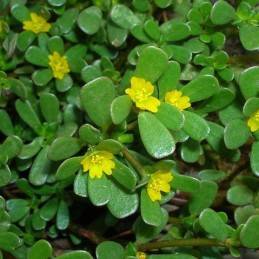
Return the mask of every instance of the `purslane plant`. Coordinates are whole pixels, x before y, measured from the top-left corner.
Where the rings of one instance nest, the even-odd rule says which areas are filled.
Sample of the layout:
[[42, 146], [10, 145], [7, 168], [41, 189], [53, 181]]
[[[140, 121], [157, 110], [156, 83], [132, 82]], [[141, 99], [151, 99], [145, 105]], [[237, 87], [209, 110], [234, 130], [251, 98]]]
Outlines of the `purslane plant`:
[[237, 257], [255, 252], [259, 247], [259, 187], [259, 23], [258, 4], [256, 0], [244, 0], [235, 2], [200, 0], [191, 1], [155, 0], [112, 1], [102, 0], [85, 1], [81, 0], [1, 0], [0, 5], [0, 241], [0, 258], [39, 259], [115, 258], [120, 259], [170, 259], [220, 258], [228, 254]]

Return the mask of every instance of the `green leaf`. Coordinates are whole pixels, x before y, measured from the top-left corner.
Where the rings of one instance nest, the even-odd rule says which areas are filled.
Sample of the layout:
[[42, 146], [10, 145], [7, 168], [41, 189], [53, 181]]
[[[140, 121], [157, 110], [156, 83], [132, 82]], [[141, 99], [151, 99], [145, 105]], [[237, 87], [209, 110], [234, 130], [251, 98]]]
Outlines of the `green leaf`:
[[240, 74], [239, 81], [240, 89], [244, 97], [247, 99], [251, 97], [256, 97], [259, 91], [259, 66], [253, 66], [255, 67], [251, 67], [245, 70]]
[[156, 41], [159, 41], [160, 37], [160, 29], [158, 23], [152, 19], [150, 19], [146, 21], [144, 25], [144, 29], [148, 36]]
[[59, 7], [65, 4], [66, 2], [66, 0], [48, 0], [48, 3], [53, 6], [55, 7]]
[[180, 111], [175, 107], [167, 103], [161, 103], [161, 104], [158, 109], [158, 111], [155, 115], [168, 129], [176, 131], [181, 129], [183, 127], [184, 123], [184, 116], [182, 112]]
[[120, 47], [126, 40], [128, 35], [128, 31], [126, 29], [119, 27], [116, 25], [112, 23], [108, 23], [107, 28], [108, 38], [110, 43], [115, 47]]
[[145, 12], [149, 10], [150, 6], [149, 1], [147, 0], [133, 0], [132, 3], [132, 4], [136, 10], [140, 11], [141, 12]]
[[210, 131], [210, 129], [206, 121], [201, 117], [193, 112], [183, 111], [185, 119], [184, 125], [183, 128], [186, 133], [193, 139], [197, 141], [201, 141], [207, 137]]
[[189, 176], [177, 174], [175, 174], [177, 173], [173, 174], [173, 180], [171, 181], [171, 185], [174, 190], [177, 190], [185, 192], [197, 192], [198, 189], [199, 191], [200, 185], [199, 181], [195, 178]]
[[[0, 168], [0, 187], [3, 187], [8, 184], [11, 180], [12, 175], [10, 170], [7, 166], [4, 168]], [[0, 228], [1, 230], [1, 225]]]
[[119, 154], [121, 151], [123, 147], [121, 143], [113, 139], [104, 139], [106, 140], [102, 140], [97, 146], [96, 149], [99, 150], [105, 150], [114, 154]]
[[66, 202], [63, 200], [61, 200], [57, 211], [56, 224], [56, 225], [59, 230], [63, 230], [67, 229], [68, 226], [70, 221], [69, 209], [68, 208], [67, 202]]
[[100, 29], [102, 21], [102, 14], [101, 10], [97, 7], [95, 6], [91, 6], [91, 7], [84, 9], [79, 15], [77, 21], [78, 25], [81, 30], [87, 34], [92, 35], [94, 34]]
[[219, 215], [214, 211], [213, 210], [208, 208], [208, 209], [203, 210], [199, 217], [199, 222], [203, 229], [210, 234], [216, 238], [223, 241], [224, 240], [228, 237], [228, 230], [227, 226], [223, 221]]
[[102, 139], [102, 135], [100, 131], [92, 126], [93, 125], [87, 124], [85, 124], [81, 126], [79, 130], [79, 136], [82, 141], [86, 143], [94, 145], [99, 143]]
[[123, 96], [116, 97], [113, 101], [111, 105], [111, 116], [113, 123], [117, 125], [118, 124], [122, 123], [128, 116], [131, 110], [132, 104], [132, 103], [128, 95], [121, 95]]
[[119, 4], [115, 5], [114, 5], [111, 11], [110, 15], [113, 22], [119, 26], [125, 29], [130, 29], [136, 25], [140, 23], [140, 21], [138, 17], [125, 5]]
[[96, 251], [96, 257], [99, 259], [108, 259], [112, 258], [117, 259], [124, 259], [124, 248], [119, 244], [115, 242], [111, 241], [105, 241], [103, 242], [97, 246]]
[[210, 181], [221, 181], [226, 177], [226, 173], [222, 171], [213, 169], [205, 169], [199, 172], [199, 178], [203, 180]]
[[65, 137], [60, 137], [55, 139], [52, 143], [49, 149], [48, 154], [49, 159], [54, 160], [52, 161], [57, 161], [66, 159], [74, 155], [80, 151], [81, 147], [80, 141], [76, 138], [68, 136], [63, 136]]
[[22, 240], [15, 234], [11, 232], [1, 232], [0, 235], [0, 249], [4, 250], [5, 251], [11, 252], [17, 248], [22, 245]]
[[78, 44], [73, 46], [66, 51], [65, 55], [67, 58], [70, 70], [75, 73], [80, 73], [83, 68], [85, 67], [86, 63], [85, 58], [87, 50], [86, 46], [82, 44]]
[[191, 61], [192, 57], [192, 53], [188, 48], [181, 46], [170, 44], [171, 45], [166, 45], [164, 49], [168, 55], [169, 56], [176, 61], [182, 64], [187, 64]]
[[108, 203], [111, 197], [111, 186], [112, 184], [110, 180], [104, 175], [100, 178], [96, 178], [92, 179], [93, 178], [88, 177], [88, 194], [91, 202], [96, 206], [100, 206], [104, 205]]
[[242, 244], [243, 245], [248, 248], [254, 249], [259, 247], [259, 234], [258, 230], [259, 226], [259, 216], [257, 215], [250, 217], [242, 229], [240, 233], [240, 240]]
[[58, 209], [59, 201], [56, 197], [47, 201], [40, 210], [40, 216], [43, 220], [48, 221], [52, 220], [56, 214]]
[[22, 22], [28, 20], [30, 20], [30, 14], [29, 10], [24, 6], [26, 5], [18, 4], [14, 4], [13, 6], [12, 4], [11, 12], [14, 17], [19, 21]]
[[190, 213], [194, 214], [198, 214], [204, 209], [210, 207], [213, 203], [215, 199], [217, 194], [218, 188], [217, 184], [214, 182], [204, 180], [200, 182], [200, 184], [199, 188], [194, 190], [192, 194], [192, 197], [189, 203], [189, 209]]
[[124, 218], [131, 215], [135, 213], [138, 208], [138, 195], [135, 193], [130, 193], [123, 189], [119, 186], [117, 184], [113, 183], [110, 190], [111, 194], [110, 199], [107, 206], [112, 215], [117, 218]]
[[58, 259], [93, 259], [93, 258], [88, 252], [84, 251], [81, 251], [80, 250], [76, 251], [68, 252], [57, 257], [55, 258]]
[[218, 92], [206, 101], [203, 106], [195, 111], [198, 113], [207, 113], [217, 111], [227, 106], [234, 100], [235, 96], [234, 92], [231, 90], [227, 88], [221, 88]]
[[59, 101], [55, 94], [48, 93], [44, 93], [40, 95], [40, 103], [41, 111], [46, 121], [50, 123], [53, 122], [57, 122], [59, 118]]
[[169, 61], [166, 69], [159, 79], [158, 81], [158, 85], [159, 97], [162, 101], [164, 98], [166, 93], [176, 88], [180, 78], [181, 69], [179, 63], [178, 63], [174, 61]]
[[19, 158], [22, 159], [27, 159], [31, 158], [37, 154], [40, 150], [42, 146], [42, 139], [43, 138], [39, 137], [37, 138], [36, 138], [30, 143], [22, 146], [21, 152], [18, 155]]
[[0, 119], [1, 117], [0, 124], [0, 130], [3, 134], [7, 136], [12, 135], [14, 134], [14, 130], [12, 122], [10, 117], [8, 113], [4, 110], [0, 109]]
[[77, 19], [79, 12], [77, 8], [69, 8], [71, 9], [67, 9], [57, 21], [58, 22], [56, 22], [59, 27], [60, 30], [62, 34], [68, 33], [70, 32], [73, 26]]
[[208, 98], [215, 94], [219, 89], [219, 84], [217, 80], [214, 76], [208, 75], [202, 75], [197, 77], [193, 80], [184, 86], [181, 90], [183, 94], [189, 97], [191, 102], [195, 102], [203, 100]]
[[45, 240], [39, 240], [28, 250], [27, 259], [49, 259], [52, 255], [52, 248], [50, 244]]
[[137, 182], [137, 178], [135, 173], [128, 167], [118, 160], [115, 160], [115, 168], [113, 169], [112, 176], [116, 181], [124, 187], [129, 190], [131, 190], [135, 188]]
[[41, 123], [39, 119], [30, 102], [29, 101], [23, 102], [21, 100], [17, 100], [15, 103], [15, 107], [17, 112], [23, 121], [26, 123], [37, 133], [40, 131], [41, 127]]
[[175, 143], [173, 138], [169, 131], [166, 128], [154, 115], [148, 112], [141, 112], [138, 116], [139, 129], [140, 133], [141, 139], [148, 153], [155, 158], [159, 159], [167, 156], [173, 153], [175, 148]]
[[9, 81], [11, 89], [15, 95], [16, 94], [19, 97], [23, 99], [26, 99], [28, 94], [28, 90], [24, 83], [21, 81], [14, 78], [9, 78]]
[[253, 172], [256, 176], [259, 176], [259, 159], [258, 161], [259, 153], [259, 142], [254, 142], [252, 146], [252, 148], [250, 158], [251, 167]]
[[223, 25], [228, 23], [232, 21], [235, 17], [235, 9], [227, 2], [223, 0], [219, 0], [212, 6], [210, 17], [213, 24], [218, 25]]
[[11, 159], [17, 156], [21, 151], [23, 145], [22, 141], [19, 137], [15, 136], [8, 136], [0, 147], [1, 153], [1, 155], [5, 156], [9, 159]]
[[258, 110], [259, 110], [259, 98], [253, 97], [252, 97], [248, 99], [245, 104], [243, 108], [243, 114], [248, 117], [254, 113]]
[[160, 8], [165, 8], [169, 7], [172, 3], [172, 0], [154, 0], [154, 3]]
[[228, 149], [236, 149], [245, 144], [247, 141], [250, 135], [250, 132], [248, 127], [244, 121], [239, 119], [235, 119], [237, 120], [232, 120], [231, 122], [227, 124], [225, 129], [224, 132], [224, 141]]
[[195, 141], [191, 139], [189, 139], [181, 145], [181, 157], [184, 161], [189, 163], [193, 163], [198, 161], [203, 152], [203, 150], [199, 142]]
[[259, 27], [251, 24], [245, 23], [241, 25], [239, 31], [240, 40], [244, 48], [250, 51], [254, 51], [259, 49], [259, 41], [258, 37], [254, 36], [259, 34]]
[[47, 44], [48, 48], [50, 52], [50, 53], [57, 52], [61, 55], [63, 55], [64, 51], [64, 43], [61, 37], [59, 36], [54, 36], [50, 38], [49, 37]]
[[140, 205], [141, 216], [144, 222], [149, 225], [154, 226], [159, 226], [162, 222], [163, 215], [159, 202], [155, 201], [155, 202], [152, 201], [148, 195], [147, 191], [143, 188], [141, 192], [141, 196]]
[[53, 77], [53, 74], [51, 69], [47, 68], [47, 69], [36, 70], [32, 75], [32, 79], [35, 84], [35, 85], [40, 86], [44, 86], [48, 84]]
[[132, 36], [133, 36], [139, 41], [145, 43], [150, 43], [150, 39], [147, 34], [146, 34], [142, 25], [137, 25], [133, 27], [130, 32], [131, 32]]
[[164, 228], [168, 222], [168, 212], [164, 209], [162, 207], [162, 213], [161, 224], [157, 227], [150, 225], [146, 224], [140, 217], [137, 219], [133, 226], [134, 234], [135, 232], [137, 242], [140, 243], [146, 243], [149, 241], [153, 240]]
[[229, 202], [234, 205], [241, 206], [246, 205], [253, 202], [253, 192], [249, 188], [244, 185], [235, 185], [228, 189], [227, 193], [227, 197], [226, 195], [228, 202]]
[[35, 34], [31, 31], [21, 31], [23, 32], [19, 33], [17, 40], [17, 48], [21, 51], [23, 52], [24, 51], [31, 45], [35, 38]]
[[[97, 125], [104, 128], [108, 126], [111, 122], [110, 108], [112, 102], [115, 97], [115, 89], [113, 84], [111, 80], [105, 77], [101, 77], [90, 82], [83, 87], [81, 93], [82, 104], [84, 108], [88, 114], [91, 120]], [[97, 103], [98, 101], [98, 105], [96, 105]]]
[[99, 67], [95, 65], [86, 65], [81, 71], [81, 76], [83, 81], [87, 83], [97, 78], [102, 76], [102, 74]]
[[39, 211], [38, 211], [34, 213], [33, 214], [31, 218], [31, 224], [33, 228], [33, 229], [38, 231], [42, 230], [46, 228], [46, 221], [41, 218], [40, 215]]
[[16, 222], [20, 220], [25, 217], [27, 213], [28, 213], [30, 209], [28, 201], [23, 199], [9, 199], [6, 203], [6, 207], [10, 216], [11, 222]]
[[49, 149], [48, 147], [44, 147], [39, 153], [35, 159], [31, 167], [31, 169], [29, 175], [29, 179], [30, 183], [31, 183], [38, 186], [43, 185], [46, 181], [51, 171], [52, 162], [49, 160], [47, 154], [48, 156]]
[[25, 53], [25, 59], [30, 63], [34, 65], [45, 67], [48, 67], [49, 60], [48, 57], [48, 53], [44, 50], [40, 48], [35, 46], [30, 46]]
[[59, 180], [63, 180], [68, 178], [72, 176], [80, 169], [81, 165], [80, 163], [82, 159], [81, 155], [80, 157], [74, 157], [67, 159], [58, 167], [56, 175], [56, 179]]
[[56, 79], [55, 84], [56, 82], [56, 87], [57, 91], [61, 92], [65, 92], [69, 90], [73, 85], [73, 81], [72, 77], [68, 74], [67, 74], [62, 78], [64, 79]]
[[136, 68], [135, 76], [143, 78], [153, 83], [154, 82], [161, 76], [166, 69], [168, 64], [168, 58], [165, 52], [162, 50], [156, 47], [151, 46], [146, 48], [141, 52]]
[[248, 206], [238, 207], [235, 211], [235, 215], [234, 213], [235, 222], [238, 224], [236, 225], [245, 224], [250, 217], [256, 214], [256, 208], [252, 205], [246, 205]]
[[170, 20], [161, 25], [161, 31], [163, 35], [164, 40], [167, 41], [173, 41], [173, 42], [182, 40], [190, 36], [190, 27], [186, 24], [182, 22], [173, 20]]
[[83, 197], [87, 197], [87, 194], [88, 174], [82, 173], [84, 172], [79, 172], [76, 177], [74, 181], [74, 193], [79, 196]]
[[8, 213], [2, 208], [0, 208], [0, 231], [3, 232], [8, 230], [10, 226], [10, 217]]

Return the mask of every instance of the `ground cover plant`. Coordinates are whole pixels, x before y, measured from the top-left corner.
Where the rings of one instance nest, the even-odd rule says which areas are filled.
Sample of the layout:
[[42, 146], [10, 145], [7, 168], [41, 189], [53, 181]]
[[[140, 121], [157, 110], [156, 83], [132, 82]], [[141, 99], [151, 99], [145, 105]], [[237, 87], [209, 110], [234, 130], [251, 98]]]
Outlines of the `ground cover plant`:
[[0, 258], [57, 259], [169, 259], [222, 258], [230, 253], [234, 258], [259, 249], [259, 8], [257, 0], [227, 1], [187, 0], [41, 0], [0, 0], [0, 254]]

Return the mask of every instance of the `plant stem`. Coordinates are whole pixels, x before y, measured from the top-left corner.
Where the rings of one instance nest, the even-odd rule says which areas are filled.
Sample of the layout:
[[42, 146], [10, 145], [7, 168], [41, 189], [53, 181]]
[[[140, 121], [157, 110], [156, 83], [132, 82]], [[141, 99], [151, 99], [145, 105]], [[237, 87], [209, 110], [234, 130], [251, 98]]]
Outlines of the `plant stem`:
[[213, 246], [224, 247], [228, 247], [228, 245], [226, 242], [222, 242], [214, 239], [198, 238], [194, 239], [182, 239], [168, 240], [153, 242], [145, 244], [142, 244], [138, 246], [138, 251], [144, 251], [142, 252], [153, 250], [164, 248], [177, 247], [184, 247], [188, 246], [192, 247], [205, 246]]
[[168, 220], [169, 223], [177, 225], [184, 223], [182, 222], [184, 221], [180, 218], [172, 217], [171, 216]]
[[144, 168], [140, 163], [130, 152], [125, 146], [122, 150], [122, 152], [127, 161], [135, 168], [142, 178], [143, 177], [146, 175], [146, 172]]
[[78, 225], [72, 224], [70, 224], [69, 227], [70, 230], [78, 235], [87, 239], [91, 241], [92, 243], [97, 245], [98, 244], [106, 240], [104, 238], [100, 236], [96, 233], [90, 230], [85, 229], [82, 227]]
[[134, 121], [130, 123], [127, 125], [127, 130], [129, 131], [134, 129], [137, 125], [137, 121]]
[[239, 64], [237, 65], [244, 64], [258, 64], [259, 60], [259, 55], [257, 54], [251, 54], [247, 55], [240, 55], [230, 56], [229, 61], [230, 64]]

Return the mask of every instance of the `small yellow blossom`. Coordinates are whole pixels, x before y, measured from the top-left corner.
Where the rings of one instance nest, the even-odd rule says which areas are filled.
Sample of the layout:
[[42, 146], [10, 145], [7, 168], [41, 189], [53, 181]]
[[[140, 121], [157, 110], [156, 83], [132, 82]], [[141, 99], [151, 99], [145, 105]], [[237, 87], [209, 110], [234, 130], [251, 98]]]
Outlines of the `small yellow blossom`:
[[54, 51], [52, 55], [49, 55], [49, 66], [51, 67], [53, 74], [54, 77], [61, 80], [66, 74], [70, 72], [70, 71], [66, 56], [61, 56], [58, 52]]
[[259, 110], [256, 111], [256, 112], [252, 114], [250, 118], [248, 119], [247, 124], [251, 131], [252, 132], [258, 131], [259, 129]]
[[161, 192], [165, 192], [166, 193], [170, 192], [170, 184], [169, 184], [173, 179], [173, 177], [171, 173], [166, 171], [159, 170], [154, 173], [151, 176], [147, 186], [147, 192], [149, 196], [152, 201], [157, 201], [161, 200]]
[[160, 105], [160, 101], [156, 98], [152, 96], [150, 95], [152, 95], [154, 91], [154, 86], [150, 83], [152, 82], [147, 81], [144, 79], [136, 77], [132, 77], [131, 80], [131, 87], [126, 89], [125, 93], [126, 92], [139, 109], [146, 110], [156, 113], [158, 110], [158, 106]]
[[24, 21], [23, 24], [23, 29], [27, 31], [31, 31], [37, 34], [43, 32], [47, 32], [50, 30], [51, 26], [51, 24], [46, 21], [45, 18], [42, 17], [35, 13], [30, 13], [31, 20]]
[[137, 259], [146, 259], [147, 257], [147, 255], [143, 252], [137, 252], [137, 257], [136, 255]]
[[112, 175], [112, 169], [116, 168], [115, 167], [115, 164], [113, 160], [114, 158], [113, 154], [109, 152], [105, 151], [95, 151], [91, 153], [86, 155], [81, 162], [81, 164], [83, 167], [83, 171], [85, 172], [89, 171], [90, 178], [101, 178], [103, 174], [104, 173], [108, 175]]
[[174, 91], [167, 92], [165, 96], [165, 101], [169, 103], [177, 108], [182, 111], [183, 110], [187, 108], [191, 107], [190, 98], [187, 96], [183, 96], [182, 92], [177, 90], [172, 90]]

